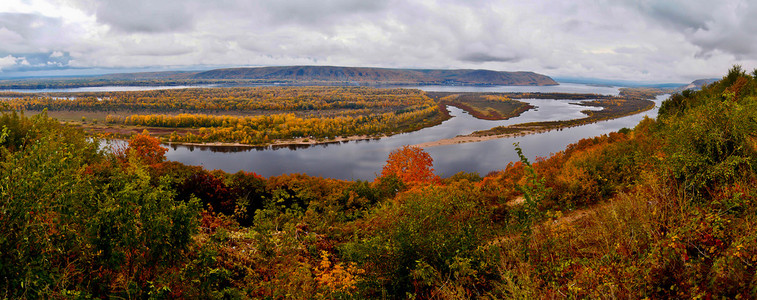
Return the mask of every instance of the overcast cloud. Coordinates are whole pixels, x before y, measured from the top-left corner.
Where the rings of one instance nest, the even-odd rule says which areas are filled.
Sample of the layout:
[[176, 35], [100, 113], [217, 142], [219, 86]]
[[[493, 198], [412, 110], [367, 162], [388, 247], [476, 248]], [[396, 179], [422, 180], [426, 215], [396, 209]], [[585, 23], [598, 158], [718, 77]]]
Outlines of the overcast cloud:
[[533, 71], [556, 77], [580, 77], [665, 82], [686, 82], [700, 78], [721, 76], [735, 63], [752, 70], [757, 64], [757, 1], [646, 0], [504, 1], [427, 0], [419, 1], [380, 0], [283, 0], [261, 1], [239, 0], [2, 0], [0, 4], [0, 78], [22, 72], [76, 69], [143, 68], [181, 69], [202, 66], [328, 65], [412, 68], [476, 68], [506, 71]]

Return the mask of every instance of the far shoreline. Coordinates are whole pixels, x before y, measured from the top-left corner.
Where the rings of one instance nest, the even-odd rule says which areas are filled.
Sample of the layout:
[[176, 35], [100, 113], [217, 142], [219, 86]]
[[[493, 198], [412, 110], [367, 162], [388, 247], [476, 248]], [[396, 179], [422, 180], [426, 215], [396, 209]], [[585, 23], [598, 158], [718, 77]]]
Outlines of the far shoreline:
[[277, 140], [272, 143], [263, 145], [253, 145], [240, 143], [220, 142], [201, 143], [183, 142], [171, 142], [173, 141], [161, 142], [165, 145], [171, 146], [176, 145], [185, 146], [208, 147], [234, 147], [257, 148], [300, 146], [311, 146], [331, 144], [355, 141], [360, 141], [379, 140], [383, 138], [389, 137], [389, 135], [372, 136], [364, 135], [359, 135], [357, 136], [337, 137], [333, 139], [321, 139], [321, 140], [309, 138], [302, 138], [287, 140]]

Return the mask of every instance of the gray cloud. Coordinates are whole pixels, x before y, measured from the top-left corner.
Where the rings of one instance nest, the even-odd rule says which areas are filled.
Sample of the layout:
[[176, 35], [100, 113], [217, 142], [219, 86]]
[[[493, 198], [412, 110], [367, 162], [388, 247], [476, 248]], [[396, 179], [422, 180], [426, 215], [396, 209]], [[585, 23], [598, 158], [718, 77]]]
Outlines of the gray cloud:
[[244, 19], [263, 27], [285, 24], [297, 24], [307, 26], [348, 22], [354, 17], [378, 12], [387, 7], [387, 1], [383, 0], [370, 1], [334, 0], [313, 1], [309, 0], [268, 1], [220, 0], [215, 1], [197, 0], [131, 0], [127, 1], [117, 0], [75, 0], [79, 7], [95, 15], [99, 23], [110, 26], [112, 30], [124, 33], [150, 33], [183, 32], [194, 29], [200, 19], [208, 19], [220, 23], [233, 22], [237, 19]]
[[746, 1], [726, 0], [716, 4], [706, 1], [620, 0], [533, 1], [445, 0], [411, 1], [389, 0], [292, 0], [288, 1], [208, 0], [48, 0], [53, 5], [79, 10], [88, 18], [70, 19], [60, 14], [0, 12], [0, 52], [5, 72], [14, 66], [20, 69], [23, 58], [29, 66], [46, 64], [84, 68], [125, 68], [206, 65], [269, 65], [316, 64], [419, 68], [484, 68], [498, 70], [529, 70], [557, 76], [590, 77], [636, 80], [688, 80], [691, 74], [720, 74], [733, 64], [757, 64], [757, 40], [751, 37], [757, 28], [757, 6]]
[[194, 51], [194, 50], [191, 46], [187, 45], [177, 37], [171, 34], [157, 34], [155, 35], [138, 35], [121, 38], [119, 42], [120, 48], [127, 55], [160, 57], [177, 56], [188, 54]]
[[687, 41], [699, 47], [698, 57], [707, 57], [718, 51], [733, 55], [739, 59], [757, 55], [757, 39], [754, 38], [754, 34], [757, 30], [757, 3], [750, 1], [742, 1], [730, 0], [717, 2], [705, 1], [649, 1], [643, 2], [636, 7], [647, 17], [664, 25], [669, 25], [678, 30], [685, 36]]
[[385, 0], [365, 1], [343, 0], [327, 0], [323, 1], [301, 0], [290, 0], [286, 1], [259, 1], [259, 7], [264, 14], [268, 15], [269, 20], [284, 23], [293, 23], [310, 25], [315, 24], [329, 24], [340, 23], [351, 20], [354, 16], [360, 16], [364, 14], [373, 15], [377, 14], [388, 8], [389, 2]]
[[678, 29], [693, 30], [703, 29], [706, 30], [708, 29], [707, 23], [711, 20], [712, 16], [708, 13], [716, 4], [710, 1], [706, 2], [666, 0], [668, 1], [631, 1], [632, 5], [650, 17], [662, 23], [673, 26]]
[[46, 49], [53, 48], [59, 44], [66, 44], [69, 42], [70, 30], [76, 30], [65, 25], [61, 19], [42, 16], [34, 14], [22, 13], [6, 13], [0, 12], [0, 48], [0, 52], [18, 53], [23, 52], [35, 52], [41, 49]]
[[521, 60], [520, 58], [516, 57], [502, 57], [480, 52], [465, 54], [459, 58], [462, 61], [472, 62], [476, 63], [487, 62], [517, 62]]
[[80, 2], [81, 7], [95, 15], [99, 23], [108, 25], [113, 31], [128, 33], [152, 33], [186, 31], [191, 30], [194, 25], [195, 17], [204, 12], [196, 9], [195, 1], [165, 0], [156, 1], [152, 0], [131, 0], [127, 1], [117, 0], [102, 0], [94, 2]]

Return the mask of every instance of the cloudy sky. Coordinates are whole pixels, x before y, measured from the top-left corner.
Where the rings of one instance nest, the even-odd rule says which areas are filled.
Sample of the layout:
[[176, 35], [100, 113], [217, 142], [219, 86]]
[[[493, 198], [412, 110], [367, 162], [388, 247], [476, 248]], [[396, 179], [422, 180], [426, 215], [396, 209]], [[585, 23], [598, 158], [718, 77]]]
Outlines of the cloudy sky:
[[0, 0], [0, 77], [48, 74], [111, 73], [119, 71], [192, 69], [231, 66], [324, 65], [417, 68], [470, 68], [506, 71], [533, 71], [556, 77], [574, 77], [655, 82], [688, 82], [694, 79], [721, 76], [735, 63], [751, 71], [757, 64], [757, 1], [749, 0], [571, 0], [420, 0], [13, 0]]

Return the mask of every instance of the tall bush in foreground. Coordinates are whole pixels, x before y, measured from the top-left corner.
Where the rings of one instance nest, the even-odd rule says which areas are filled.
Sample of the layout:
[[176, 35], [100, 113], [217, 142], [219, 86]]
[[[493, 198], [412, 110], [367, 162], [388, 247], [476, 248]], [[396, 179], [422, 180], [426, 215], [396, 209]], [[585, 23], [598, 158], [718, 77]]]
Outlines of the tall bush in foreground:
[[369, 223], [379, 227], [367, 232], [365, 238], [344, 244], [341, 248], [344, 257], [356, 262], [369, 273], [363, 285], [366, 296], [378, 296], [384, 291], [398, 298], [413, 295], [425, 298], [438, 296], [444, 293], [452, 293], [460, 297], [471, 297], [482, 282], [491, 275], [493, 258], [481, 244], [491, 232], [491, 209], [483, 203], [477, 188], [471, 182], [455, 182], [449, 186], [430, 186], [409, 191], [398, 195], [395, 202], [376, 209], [368, 219]]
[[[166, 271], [181, 263], [197, 229], [198, 206], [196, 201], [176, 202], [165, 180], [154, 186], [145, 166], [132, 154], [128, 166], [112, 165], [115, 160], [98, 151], [97, 143], [85, 137], [82, 132], [65, 127], [43, 115], [32, 118], [2, 116], [7, 131], [0, 146], [0, 264], [0, 289], [3, 297], [16, 298], [107, 297], [142, 297], [168, 286], [171, 280], [165, 278]], [[108, 172], [93, 172], [93, 165], [106, 165]], [[19, 139], [6, 139], [10, 135], [22, 137]]]
[[711, 197], [717, 186], [732, 183], [752, 176], [757, 168], [757, 138], [755, 134], [757, 127], [757, 80], [744, 73], [737, 65], [723, 79], [698, 92], [688, 93], [684, 96], [675, 96], [670, 100], [676, 100], [678, 109], [660, 115], [662, 130], [658, 133], [666, 140], [665, 147], [667, 172], [682, 184], [689, 197], [700, 199]]

